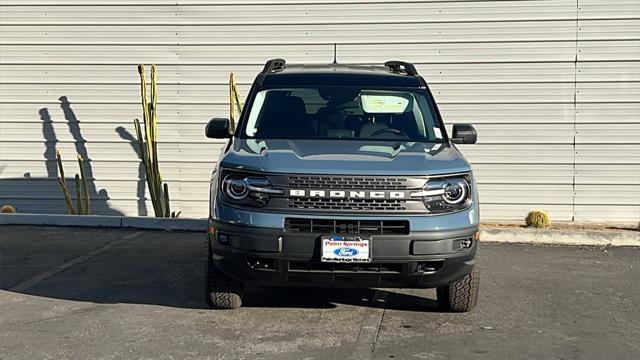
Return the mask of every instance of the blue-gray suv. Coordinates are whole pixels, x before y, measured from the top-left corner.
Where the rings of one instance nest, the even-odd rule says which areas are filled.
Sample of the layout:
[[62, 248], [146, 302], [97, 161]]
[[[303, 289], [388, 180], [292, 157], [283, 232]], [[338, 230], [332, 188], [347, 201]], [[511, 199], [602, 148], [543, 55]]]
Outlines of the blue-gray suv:
[[206, 137], [228, 140], [213, 171], [211, 182], [206, 274], [207, 300], [213, 308], [236, 308], [240, 306], [247, 286], [381, 287], [436, 288], [438, 304], [446, 311], [466, 312], [472, 309], [478, 301], [479, 278], [474, 266], [479, 237], [479, 204], [476, 184], [471, 167], [454, 144], [476, 143], [477, 133], [470, 124], [455, 124], [450, 138], [429, 88], [411, 63], [389, 60], [384, 66], [318, 65], [288, 65], [282, 58], [268, 61], [253, 83], [237, 125], [227, 119], [213, 118], [206, 127]]

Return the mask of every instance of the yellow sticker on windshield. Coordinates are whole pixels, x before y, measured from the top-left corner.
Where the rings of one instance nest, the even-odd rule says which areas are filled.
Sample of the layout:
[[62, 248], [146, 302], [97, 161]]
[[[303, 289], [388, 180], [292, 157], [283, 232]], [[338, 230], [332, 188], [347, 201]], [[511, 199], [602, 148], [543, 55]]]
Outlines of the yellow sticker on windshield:
[[362, 106], [364, 111], [368, 113], [401, 113], [405, 111], [410, 101], [404, 97], [388, 95], [361, 95]]

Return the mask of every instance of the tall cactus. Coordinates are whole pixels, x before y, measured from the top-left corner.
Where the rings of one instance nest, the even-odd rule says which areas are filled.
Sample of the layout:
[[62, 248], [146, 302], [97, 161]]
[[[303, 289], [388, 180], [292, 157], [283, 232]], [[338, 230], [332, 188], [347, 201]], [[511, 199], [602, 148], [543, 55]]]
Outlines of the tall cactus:
[[238, 114], [238, 119], [240, 115], [242, 110], [242, 104], [235, 80], [235, 74], [231, 71], [229, 78], [229, 85], [230, 107], [230, 117], [229, 115], [230, 123], [230, 129], [229, 129], [231, 133], [235, 132], [236, 117], [235, 115], [236, 109]]
[[144, 129], [144, 137], [139, 119], [134, 119], [134, 124], [138, 141], [140, 158], [144, 165], [145, 169], [145, 175], [152, 203], [156, 217], [168, 217], [172, 216], [170, 209], [168, 190], [168, 185], [163, 183], [159, 169], [157, 151], [157, 88], [156, 69], [155, 65], [151, 65], [151, 102], [148, 101], [147, 92], [147, 87], [146, 70], [144, 65], [138, 65], [138, 71], [140, 76], [141, 86], [141, 98], [143, 111]]
[[58, 167], [59, 176], [58, 177], [58, 181], [62, 189], [68, 211], [69, 214], [73, 215], [77, 214], [82, 215], [90, 215], [90, 197], [84, 167], [84, 160], [80, 154], [77, 154], [77, 158], [81, 175], [76, 174], [74, 176], [76, 191], [77, 210], [74, 208], [73, 203], [69, 189], [65, 179], [65, 176], [60, 152], [56, 149], [56, 159]]

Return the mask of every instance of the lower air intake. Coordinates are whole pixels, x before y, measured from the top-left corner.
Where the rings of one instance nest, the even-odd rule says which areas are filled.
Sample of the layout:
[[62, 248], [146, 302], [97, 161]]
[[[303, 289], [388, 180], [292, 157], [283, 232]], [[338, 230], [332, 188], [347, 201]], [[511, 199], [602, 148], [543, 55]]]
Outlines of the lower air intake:
[[298, 233], [325, 234], [351, 234], [374, 235], [404, 235], [409, 234], [409, 222], [406, 220], [339, 220], [315, 219], [293, 218], [285, 218], [285, 231], [289, 232]]

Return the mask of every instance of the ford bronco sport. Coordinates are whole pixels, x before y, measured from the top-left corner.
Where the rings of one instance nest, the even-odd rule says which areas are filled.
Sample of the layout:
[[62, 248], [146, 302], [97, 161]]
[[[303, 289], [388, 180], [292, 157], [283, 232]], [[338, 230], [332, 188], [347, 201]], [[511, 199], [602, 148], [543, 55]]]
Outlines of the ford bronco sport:
[[206, 274], [207, 300], [213, 308], [234, 308], [241, 307], [245, 286], [379, 287], [436, 288], [438, 304], [446, 311], [467, 312], [477, 303], [479, 281], [474, 259], [478, 245], [479, 207], [476, 183], [471, 168], [454, 144], [476, 143], [476, 130], [469, 124], [453, 124], [453, 135], [449, 137], [429, 87], [411, 63], [390, 60], [382, 66], [312, 65], [288, 65], [282, 58], [268, 61], [253, 83], [236, 128], [228, 119], [213, 118], [206, 127], [206, 137], [229, 140], [222, 152], [213, 172], [211, 182]]

